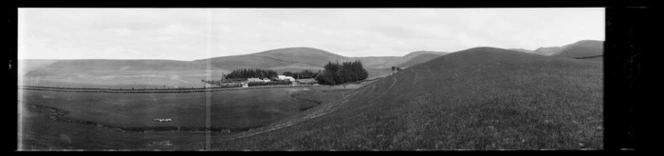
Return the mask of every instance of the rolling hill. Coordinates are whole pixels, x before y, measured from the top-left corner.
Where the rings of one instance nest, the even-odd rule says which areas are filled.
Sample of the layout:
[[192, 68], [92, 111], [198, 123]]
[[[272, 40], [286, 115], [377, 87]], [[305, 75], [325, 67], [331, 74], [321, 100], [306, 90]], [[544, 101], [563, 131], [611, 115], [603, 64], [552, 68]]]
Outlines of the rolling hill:
[[583, 40], [566, 46], [559, 52], [552, 55], [553, 56], [559, 57], [574, 58], [585, 58], [598, 56], [600, 59], [603, 54], [603, 46], [604, 42], [602, 41], [587, 40]]
[[201, 87], [205, 85], [199, 81], [205, 79], [218, 79], [222, 74], [238, 68], [259, 68], [272, 69], [279, 72], [290, 71], [311, 70], [316, 71], [322, 69], [323, 64], [333, 60], [345, 60], [345, 57], [321, 50], [312, 48], [296, 47], [271, 50], [245, 55], [229, 56], [191, 61], [157, 60], [103, 60], [99, 59], [83, 60], [50, 60], [46, 61], [34, 60], [23, 60], [25, 67], [20, 73], [23, 77], [20, 82], [25, 85], [80, 87], [111, 88], [124, 88], [133, 87], [142, 88], [165, 87]]
[[18, 70], [19, 74], [18, 72], [19, 77], [23, 76], [27, 72], [32, 71], [36, 69], [42, 68], [48, 66], [53, 63], [58, 61], [59, 60], [40, 59], [30, 59], [26, 60], [20, 60], [16, 63], [18, 63], [18, 67], [22, 68]]
[[415, 51], [410, 53], [409, 53], [406, 55], [405, 55], [402, 57], [404, 61], [405, 62], [420, 56], [423, 55], [436, 55], [440, 56], [445, 55], [450, 53], [443, 52], [431, 51]]
[[212, 77], [220, 77], [222, 72], [228, 72], [228, 71], [203, 64], [193, 63], [186, 61], [160, 60], [59, 60], [44, 66], [38, 67], [30, 71], [23, 71], [25, 74], [20, 81], [24, 85], [57, 86], [77, 87], [116, 88], [125, 88], [136, 87], [140, 88], [169, 87], [201, 87], [200, 79], [207, 79], [208, 75]]
[[358, 89], [335, 101], [321, 105], [263, 128], [254, 129], [240, 135], [215, 138], [212, 147], [224, 150], [358, 150], [383, 149], [402, 150], [425, 149], [558, 149], [603, 148], [603, 122], [602, 111], [603, 81], [602, 62], [546, 56], [500, 49], [481, 47], [452, 53], [406, 69]]
[[425, 62], [440, 56], [449, 54], [445, 52], [427, 51], [414, 51], [400, 57], [394, 56], [386, 56], [364, 57], [355, 57], [350, 59], [357, 59], [364, 63], [362, 64], [368, 68], [389, 69], [393, 66], [406, 67]]
[[365, 67], [367, 68], [371, 68], [384, 69], [390, 68], [395, 65], [401, 61], [403, 57], [393, 56], [374, 56], [370, 57], [354, 57], [350, 59], [360, 60]]
[[332, 60], [347, 60], [348, 58], [344, 56], [339, 55], [326, 51], [318, 49], [306, 47], [298, 47], [294, 48], [286, 48], [270, 50], [258, 53], [252, 55], [272, 58], [274, 59], [307, 64], [318, 66], [322, 66]]
[[571, 58], [580, 58], [591, 57], [598, 58], [594, 56], [599, 56], [603, 54], [603, 47], [604, 41], [590, 40], [582, 40], [577, 42], [559, 47], [545, 47], [539, 48], [531, 53], [534, 53], [549, 56], [553, 56]]
[[554, 54], [559, 53], [562, 49], [562, 47], [542, 47], [537, 49], [532, 53], [548, 56], [550, 56]]
[[427, 62], [441, 56], [449, 54], [449, 53], [442, 52], [424, 51], [415, 51], [417, 52], [412, 52], [404, 56], [401, 62], [396, 65], [396, 66], [403, 67], [408, 67]]
[[270, 50], [243, 55], [227, 56], [191, 61], [159, 60], [106, 60], [100, 59], [78, 60], [25, 60], [19, 61], [24, 68], [19, 72], [25, 85], [41, 85], [50, 86], [118, 88], [137, 87], [141, 88], [152, 87], [200, 87], [204, 84], [199, 81], [205, 79], [217, 79], [224, 73], [228, 73], [234, 69], [243, 68], [260, 68], [274, 70], [278, 72], [307, 70], [314, 71], [322, 70], [327, 62], [360, 60], [364, 64], [371, 78], [387, 75], [391, 72], [389, 68], [404, 63], [409, 66], [427, 61], [433, 57], [425, 57], [419, 58], [420, 55], [442, 55], [446, 53], [430, 52], [414, 52], [402, 57], [395, 56], [373, 57], [346, 57], [322, 50], [308, 47], [293, 47]]
[[305, 69], [314, 70], [316, 71], [323, 68], [321, 67], [330, 61], [334, 61], [339, 60], [339, 61], [348, 60], [348, 58], [346, 57], [322, 50], [308, 47], [295, 47], [291, 48], [287, 48], [275, 49], [251, 54], [219, 57], [193, 61], [195, 62], [204, 64], [208, 62], [213, 66], [217, 68], [226, 69], [230, 70], [240, 68], [253, 68], [274, 69], [280, 71], [285, 71], [292, 70], [297, 71]]
[[405, 67], [405, 68], [419, 64], [424, 63], [426, 62], [434, 59], [441, 56], [442, 55], [430, 54], [424, 54], [417, 56], [406, 62], [404, 62], [396, 66], [401, 67]]

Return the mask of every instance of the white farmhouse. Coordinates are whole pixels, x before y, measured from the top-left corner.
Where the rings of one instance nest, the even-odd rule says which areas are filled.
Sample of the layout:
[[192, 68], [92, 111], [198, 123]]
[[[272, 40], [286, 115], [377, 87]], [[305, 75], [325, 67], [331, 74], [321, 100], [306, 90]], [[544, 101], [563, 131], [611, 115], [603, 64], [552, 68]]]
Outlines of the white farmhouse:
[[153, 120], [153, 121], [158, 122], [172, 122], [172, 119], [170, 118], [156, 118], [154, 119]]
[[278, 79], [281, 80], [287, 80], [294, 81], [296, 80], [292, 77], [283, 75], [278, 75]]

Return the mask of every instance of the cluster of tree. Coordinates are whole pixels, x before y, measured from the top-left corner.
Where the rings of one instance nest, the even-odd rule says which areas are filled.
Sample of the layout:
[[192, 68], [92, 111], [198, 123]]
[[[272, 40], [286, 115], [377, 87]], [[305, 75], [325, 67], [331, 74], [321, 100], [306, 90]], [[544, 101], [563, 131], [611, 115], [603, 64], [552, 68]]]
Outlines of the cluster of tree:
[[352, 62], [344, 62], [340, 64], [338, 63], [334, 63], [330, 62], [324, 66], [324, 71], [320, 72], [316, 78], [319, 84], [333, 85], [346, 83], [347, 82], [351, 82], [363, 80], [368, 77], [368, 72], [363, 67], [361, 61], [356, 61]]
[[399, 67], [392, 66], [392, 70], [393, 72], [395, 71], [399, 71], [402, 69]]
[[226, 75], [224, 75], [223, 79], [237, 79], [256, 78], [261, 78], [259, 79], [269, 78], [269, 79], [277, 77], [277, 72], [272, 70], [267, 70], [255, 68], [256, 69], [250, 69], [246, 68], [248, 69], [237, 69]]
[[302, 79], [315, 78], [318, 74], [318, 73], [307, 70], [303, 70], [305, 71], [297, 72], [291, 72], [289, 71], [283, 72], [283, 75], [292, 77], [296, 79]]

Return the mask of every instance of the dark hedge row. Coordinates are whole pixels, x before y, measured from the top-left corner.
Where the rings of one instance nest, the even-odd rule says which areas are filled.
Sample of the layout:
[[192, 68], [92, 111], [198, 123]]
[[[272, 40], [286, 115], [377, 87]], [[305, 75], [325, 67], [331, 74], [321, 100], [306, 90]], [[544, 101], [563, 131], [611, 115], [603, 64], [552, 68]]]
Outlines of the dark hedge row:
[[239, 79], [254, 78], [258, 78], [262, 79], [267, 78], [276, 78], [278, 74], [277, 73], [276, 71], [256, 68], [254, 69], [237, 69], [226, 75], [225, 74], [223, 79]]
[[275, 85], [289, 85], [293, 83], [289, 81], [272, 81], [270, 82], [250, 82], [249, 81], [248, 86], [252, 87], [250, 86], [258, 86]]
[[297, 72], [291, 72], [289, 71], [283, 72], [283, 75], [288, 76], [290, 76], [296, 79], [305, 79], [314, 78], [318, 76], [318, 72], [314, 72], [307, 70], [303, 70], [305, 71]]

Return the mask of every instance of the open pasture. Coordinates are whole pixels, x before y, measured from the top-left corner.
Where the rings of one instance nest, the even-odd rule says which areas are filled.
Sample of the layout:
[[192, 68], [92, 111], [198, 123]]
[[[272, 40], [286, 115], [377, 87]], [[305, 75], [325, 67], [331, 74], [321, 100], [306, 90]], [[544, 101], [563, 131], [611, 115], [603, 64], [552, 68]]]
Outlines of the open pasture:
[[[67, 117], [76, 120], [91, 121], [97, 123], [114, 127], [205, 127], [206, 117], [206, 106], [209, 105], [210, 113], [211, 127], [220, 128], [243, 128], [260, 126], [294, 113], [299, 112], [300, 107], [310, 107], [312, 102], [294, 100], [289, 94], [297, 91], [308, 90], [308, 88], [262, 88], [256, 89], [192, 93], [157, 93], [135, 94], [95, 93], [82, 93], [23, 90], [24, 106], [39, 105], [61, 109], [67, 112]], [[154, 122], [155, 118], [170, 118], [173, 122]]]

